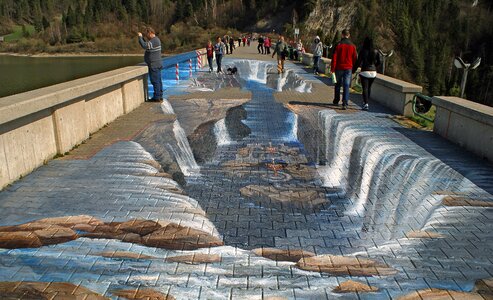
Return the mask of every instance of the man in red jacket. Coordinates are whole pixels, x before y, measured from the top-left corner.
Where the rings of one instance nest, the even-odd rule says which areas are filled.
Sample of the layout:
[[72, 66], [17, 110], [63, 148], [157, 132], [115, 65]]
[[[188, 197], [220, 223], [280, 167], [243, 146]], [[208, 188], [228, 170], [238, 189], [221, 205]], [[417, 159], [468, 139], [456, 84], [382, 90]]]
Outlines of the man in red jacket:
[[337, 106], [340, 99], [340, 93], [341, 85], [343, 88], [343, 107], [344, 111], [348, 107], [349, 91], [352, 75], [352, 69], [357, 60], [357, 53], [355, 45], [349, 39], [350, 35], [349, 30], [345, 29], [342, 32], [342, 38], [335, 48], [331, 63], [331, 72], [336, 74], [335, 95], [333, 102]]

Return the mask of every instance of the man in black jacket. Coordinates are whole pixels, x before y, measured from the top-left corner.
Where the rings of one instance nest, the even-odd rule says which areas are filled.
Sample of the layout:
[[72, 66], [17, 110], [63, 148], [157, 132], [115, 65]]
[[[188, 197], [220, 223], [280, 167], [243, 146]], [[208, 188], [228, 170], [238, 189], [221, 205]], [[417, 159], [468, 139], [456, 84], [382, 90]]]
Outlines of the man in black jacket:
[[264, 54], [264, 39], [261, 35], [258, 39], [258, 49], [257, 47], [259, 54]]
[[148, 65], [150, 81], [153, 86], [154, 90], [153, 97], [149, 101], [163, 101], [163, 91], [161, 75], [162, 66], [161, 51], [161, 43], [160, 39], [156, 35], [154, 29], [150, 27], [147, 27], [145, 32], [146, 36], [146, 41], [143, 37], [143, 35], [140, 31], [138, 34], [139, 38], [139, 43], [143, 49], [145, 49], [144, 61]]

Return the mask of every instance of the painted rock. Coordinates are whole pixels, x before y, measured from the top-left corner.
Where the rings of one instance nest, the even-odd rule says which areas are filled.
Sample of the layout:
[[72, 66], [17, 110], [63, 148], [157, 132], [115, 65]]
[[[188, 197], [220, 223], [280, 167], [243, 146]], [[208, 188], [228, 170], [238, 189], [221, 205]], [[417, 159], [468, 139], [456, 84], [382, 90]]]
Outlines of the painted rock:
[[195, 253], [197, 254], [179, 256], [169, 257], [165, 260], [168, 262], [176, 262], [190, 264], [195, 264], [210, 263], [221, 262], [221, 258], [220, 255], [214, 254], [207, 254]]
[[373, 287], [363, 283], [351, 280], [350, 280], [343, 282], [332, 291], [335, 292], [340, 293], [359, 292], [374, 292], [378, 291], [378, 287]]
[[353, 257], [326, 255], [321, 255], [319, 256], [309, 257], [300, 259], [296, 265], [299, 269], [310, 271], [327, 273], [336, 275], [365, 276], [386, 276], [396, 274], [398, 271], [390, 267], [385, 264], [368, 259]]
[[272, 248], [258, 248], [252, 250], [255, 254], [269, 259], [279, 261], [283, 261], [298, 262], [301, 258], [311, 257], [315, 256], [315, 253], [298, 249], [291, 249], [287, 250]]

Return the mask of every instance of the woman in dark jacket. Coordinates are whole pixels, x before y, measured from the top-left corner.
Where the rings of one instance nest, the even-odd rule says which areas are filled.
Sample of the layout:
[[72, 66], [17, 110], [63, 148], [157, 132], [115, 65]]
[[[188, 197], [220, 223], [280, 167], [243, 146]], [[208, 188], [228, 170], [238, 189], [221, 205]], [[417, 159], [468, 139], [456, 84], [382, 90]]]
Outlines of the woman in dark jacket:
[[368, 110], [369, 108], [368, 101], [371, 95], [371, 87], [373, 82], [377, 75], [377, 68], [380, 64], [380, 57], [378, 51], [374, 49], [373, 42], [372, 38], [366, 37], [364, 41], [363, 46], [359, 53], [357, 63], [353, 67], [353, 74], [361, 66], [361, 71], [359, 75], [363, 91], [363, 101], [364, 103], [363, 110]]

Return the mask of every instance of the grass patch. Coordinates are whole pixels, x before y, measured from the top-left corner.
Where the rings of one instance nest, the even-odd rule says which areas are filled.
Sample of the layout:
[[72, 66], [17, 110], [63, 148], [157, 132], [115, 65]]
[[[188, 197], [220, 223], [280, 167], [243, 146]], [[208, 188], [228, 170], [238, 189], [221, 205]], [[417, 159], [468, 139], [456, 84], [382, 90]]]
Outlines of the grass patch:
[[[26, 36], [24, 36], [23, 26], [17, 25], [13, 27], [13, 32], [9, 34], [4, 36], [4, 41], [7, 42], [14, 42], [19, 40]], [[33, 25], [25, 25], [25, 30], [28, 35], [31, 36], [35, 33], [35, 29]]]
[[[416, 115], [413, 116], [409, 118], [424, 128], [422, 129], [432, 130], [434, 126], [434, 122], [431, 122], [427, 120]], [[436, 111], [436, 107], [434, 106], [432, 106], [430, 110], [430, 111], [423, 115], [429, 119], [433, 120], [435, 119]]]

